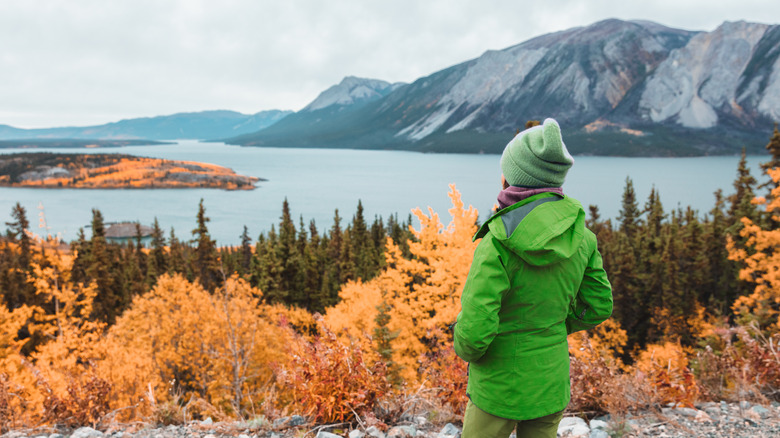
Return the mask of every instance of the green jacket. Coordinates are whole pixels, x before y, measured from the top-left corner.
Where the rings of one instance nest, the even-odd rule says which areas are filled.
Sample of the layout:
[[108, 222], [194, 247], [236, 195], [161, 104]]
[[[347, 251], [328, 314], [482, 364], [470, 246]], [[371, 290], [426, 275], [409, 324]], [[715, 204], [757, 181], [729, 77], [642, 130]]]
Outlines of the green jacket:
[[567, 334], [594, 327], [608, 318], [612, 311], [612, 294], [594, 234], [584, 226], [585, 214], [580, 203], [572, 198], [552, 193], [542, 193], [530, 197], [498, 212], [479, 229], [474, 239], [483, 238], [477, 247], [461, 298], [462, 307], [454, 332], [454, 345], [456, 354], [470, 364], [467, 392], [474, 405], [498, 417], [517, 420], [533, 419], [563, 410], [570, 401], [569, 360]]

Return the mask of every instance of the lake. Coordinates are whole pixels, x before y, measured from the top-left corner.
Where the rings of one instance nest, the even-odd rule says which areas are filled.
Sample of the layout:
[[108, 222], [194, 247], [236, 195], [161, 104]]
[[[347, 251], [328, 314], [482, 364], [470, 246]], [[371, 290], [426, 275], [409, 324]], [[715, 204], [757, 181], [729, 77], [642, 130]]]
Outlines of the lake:
[[[335, 149], [291, 149], [245, 147], [182, 140], [174, 145], [144, 146], [98, 149], [4, 149], [0, 152], [120, 153], [166, 159], [202, 161], [229, 167], [238, 173], [268, 179], [252, 191], [228, 191], [213, 189], [129, 189], [113, 190], [0, 188], [0, 218], [10, 222], [11, 207], [18, 201], [26, 208], [34, 233], [44, 234], [37, 226], [41, 204], [51, 234], [57, 234], [67, 241], [74, 239], [79, 229], [90, 224], [92, 208], [99, 209], [107, 222], [138, 221], [149, 226], [156, 217], [164, 229], [174, 228], [178, 238], [190, 239], [200, 198], [204, 200], [210, 233], [220, 245], [238, 244], [245, 224], [254, 238], [279, 222], [283, 200], [287, 197], [295, 220], [302, 214], [306, 224], [313, 218], [321, 231], [331, 226], [335, 208], [347, 222], [355, 212], [358, 200], [362, 200], [367, 220], [396, 213], [404, 220], [414, 207], [432, 207], [446, 224], [449, 220], [448, 184], [455, 183], [465, 202], [477, 208], [483, 221], [488, 215], [500, 187], [499, 155], [425, 154], [402, 151], [370, 151]], [[666, 210], [690, 205], [704, 214], [714, 206], [714, 192], [719, 188], [730, 195], [739, 157], [731, 156], [685, 158], [634, 158], [577, 156], [563, 187], [566, 193], [580, 200], [584, 206], [598, 205], [603, 218], [618, 216], [626, 176], [632, 178], [641, 208], [654, 185]], [[760, 181], [766, 180], [759, 172], [759, 163], [768, 160], [768, 156], [747, 157], [753, 173]]]

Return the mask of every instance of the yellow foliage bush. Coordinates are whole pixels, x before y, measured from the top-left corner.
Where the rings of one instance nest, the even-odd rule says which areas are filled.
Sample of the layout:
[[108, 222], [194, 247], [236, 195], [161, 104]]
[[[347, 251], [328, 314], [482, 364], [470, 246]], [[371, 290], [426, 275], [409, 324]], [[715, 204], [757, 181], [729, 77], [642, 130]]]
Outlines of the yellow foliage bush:
[[[454, 321], [459, 310], [461, 289], [466, 277], [476, 244], [470, 240], [476, 230], [477, 211], [472, 207], [465, 208], [459, 192], [451, 184], [449, 195], [453, 205], [449, 212], [452, 218], [446, 227], [441, 223], [437, 214], [429, 207], [427, 216], [419, 208], [412, 211], [421, 223], [420, 230], [412, 229], [416, 240], [409, 243], [413, 258], [409, 260], [402, 257], [400, 249], [388, 238], [385, 270], [376, 278], [368, 282], [349, 282], [339, 292], [341, 302], [327, 310], [325, 317], [328, 326], [338, 333], [344, 331], [356, 339], [372, 334], [376, 328], [377, 307], [384, 302], [389, 308], [388, 313], [390, 317], [388, 329], [399, 334], [393, 341], [393, 361], [400, 366], [402, 377], [408, 382], [418, 381], [421, 357], [428, 351], [426, 341], [434, 330], [442, 330]], [[444, 340], [451, 343], [451, 335]]]
[[223, 287], [210, 294], [197, 283], [190, 283], [179, 275], [171, 276], [160, 276], [154, 288], [148, 293], [135, 299], [130, 307], [110, 330], [104, 342], [105, 355], [100, 365], [116, 389], [112, 396], [114, 406], [138, 406], [148, 413], [149, 401], [163, 402], [171, 398], [169, 384], [182, 391], [184, 400], [202, 399], [224, 411], [236, 415], [263, 402], [263, 390], [272, 382], [271, 363], [285, 360], [287, 332], [264, 316], [265, 312], [279, 314], [279, 309], [270, 309], [259, 302], [260, 291], [251, 287], [242, 279], [235, 277], [228, 279]]

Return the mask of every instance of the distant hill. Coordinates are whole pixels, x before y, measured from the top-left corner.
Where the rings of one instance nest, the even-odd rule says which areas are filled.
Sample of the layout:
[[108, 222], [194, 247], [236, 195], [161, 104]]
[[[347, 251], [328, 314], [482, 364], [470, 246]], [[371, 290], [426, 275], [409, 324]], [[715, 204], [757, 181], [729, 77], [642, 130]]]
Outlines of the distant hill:
[[102, 125], [83, 127], [71, 127], [32, 129], [22, 129], [0, 124], [0, 140], [39, 139], [49, 138], [66, 139], [144, 139], [163, 140], [186, 139], [207, 139], [234, 136], [257, 131], [272, 125], [287, 116], [291, 111], [270, 110], [248, 115], [232, 111], [221, 110], [177, 114], [155, 117], [128, 119]]
[[393, 149], [440, 152], [498, 153], [527, 120], [554, 117], [562, 124], [568, 147], [574, 154], [669, 156], [737, 153], [744, 145], [752, 152], [763, 152], [774, 122], [780, 119], [780, 26], [728, 21], [710, 33], [675, 29], [651, 22], [611, 20], [541, 36], [504, 50], [488, 51], [478, 58], [445, 69], [407, 84], [391, 84], [373, 79], [350, 78], [324, 92], [307, 107], [258, 132], [226, 139], [228, 143], [252, 146]]

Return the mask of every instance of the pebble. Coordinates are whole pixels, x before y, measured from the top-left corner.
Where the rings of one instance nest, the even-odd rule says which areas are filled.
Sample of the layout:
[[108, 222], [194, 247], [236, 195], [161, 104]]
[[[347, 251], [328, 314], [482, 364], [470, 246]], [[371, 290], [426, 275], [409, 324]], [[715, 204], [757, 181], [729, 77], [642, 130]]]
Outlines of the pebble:
[[385, 438], [385, 434], [375, 426], [372, 426], [367, 429], [366, 430], [366, 434], [371, 437], [378, 438]]
[[460, 429], [451, 423], [447, 423], [440, 431], [436, 438], [445, 438], [454, 437], [456, 438], [460, 437], [461, 432]]
[[586, 422], [582, 418], [576, 417], [564, 417], [559, 424], [557, 435], [560, 436], [582, 436], [586, 436], [589, 434], [590, 430]]
[[348, 438], [363, 438], [366, 436], [365, 432], [355, 429], [357, 430], [353, 430], [348, 434]]
[[770, 411], [766, 408], [762, 406], [756, 405], [751, 408], [751, 410], [757, 414], [761, 419], [766, 418], [769, 414]]
[[387, 433], [386, 438], [411, 438], [416, 437], [416, 433], [417, 431], [415, 427], [411, 426], [404, 425], [402, 426], [397, 426], [390, 429]]
[[321, 431], [316, 435], [316, 438], [343, 438], [339, 435], [337, 435], [329, 432]]
[[101, 432], [94, 429], [90, 427], [81, 427], [75, 431], [71, 434], [70, 438], [102, 438], [104, 434]]

